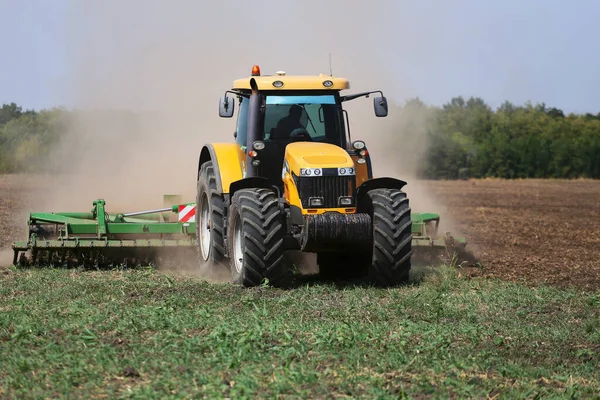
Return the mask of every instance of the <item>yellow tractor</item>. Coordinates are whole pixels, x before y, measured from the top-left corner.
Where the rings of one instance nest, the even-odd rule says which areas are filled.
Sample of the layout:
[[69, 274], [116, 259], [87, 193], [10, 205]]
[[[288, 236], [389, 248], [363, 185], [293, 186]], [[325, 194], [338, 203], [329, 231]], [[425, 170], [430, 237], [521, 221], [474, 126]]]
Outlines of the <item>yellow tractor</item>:
[[350, 88], [348, 80], [331, 76], [290, 76], [281, 70], [274, 75], [261, 75], [259, 66], [254, 65], [250, 77], [236, 80], [219, 102], [219, 115], [224, 118], [233, 118], [236, 103], [239, 107], [233, 142], [205, 144], [200, 152], [197, 181], [196, 235], [201, 262], [206, 263], [213, 269], [229, 268], [233, 283], [248, 287], [259, 285], [266, 279], [274, 286], [287, 286], [292, 276], [285, 252], [292, 250], [315, 253], [321, 274], [334, 278], [341, 278], [360, 275], [376, 285], [389, 286], [408, 282], [413, 245], [435, 246], [435, 241], [424, 228], [426, 222], [440, 221], [434, 213], [428, 221], [418, 215], [411, 215], [408, 198], [402, 189], [407, 182], [389, 177], [374, 178], [368, 150], [364, 140], [351, 141], [344, 103], [357, 98], [376, 94], [373, 104], [375, 116], [384, 118], [388, 113], [388, 103], [381, 91], [342, 95], [341, 91]]

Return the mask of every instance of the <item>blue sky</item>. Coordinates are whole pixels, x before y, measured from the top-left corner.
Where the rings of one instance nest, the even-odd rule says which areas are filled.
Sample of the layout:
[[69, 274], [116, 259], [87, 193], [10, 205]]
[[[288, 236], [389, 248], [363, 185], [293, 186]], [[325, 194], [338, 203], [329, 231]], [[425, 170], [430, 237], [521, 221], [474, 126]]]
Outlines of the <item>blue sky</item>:
[[15, 102], [27, 108], [48, 107], [59, 104], [66, 100], [55, 94], [67, 78], [70, 67], [66, 56], [65, 41], [66, 30], [65, 26], [67, 2], [61, 0], [55, 1], [38, 1], [0, 0], [0, 33], [3, 38], [0, 68], [0, 102]]
[[[173, 89], [174, 78], [166, 70], [170, 69], [191, 83], [209, 72], [221, 90], [233, 79], [244, 75], [254, 62], [264, 63], [263, 69], [291, 69], [290, 65], [327, 73], [327, 52], [333, 52], [334, 72], [348, 73], [357, 86], [384, 85], [388, 96], [399, 101], [417, 95], [428, 103], [440, 105], [456, 95], [479, 96], [495, 107], [505, 100], [543, 102], [570, 112], [600, 112], [600, 1], [516, 0], [493, 1], [475, 0], [436, 1], [342, 2], [277, 1], [268, 4], [230, 0], [226, 2], [73, 0], [0, 0], [0, 33], [3, 40], [0, 67], [0, 103], [16, 102], [26, 108], [79, 105], [83, 92], [102, 93], [103, 102], [133, 106], [153, 97], [167, 97], [172, 101], [184, 92]], [[207, 57], [193, 59], [189, 53], [198, 51]], [[252, 36], [265, 39], [260, 43], [247, 43]], [[130, 83], [129, 91], [121, 92], [116, 89]], [[193, 67], [187, 68], [167, 59], [184, 62]], [[149, 108], [161, 102], [149, 102]]]

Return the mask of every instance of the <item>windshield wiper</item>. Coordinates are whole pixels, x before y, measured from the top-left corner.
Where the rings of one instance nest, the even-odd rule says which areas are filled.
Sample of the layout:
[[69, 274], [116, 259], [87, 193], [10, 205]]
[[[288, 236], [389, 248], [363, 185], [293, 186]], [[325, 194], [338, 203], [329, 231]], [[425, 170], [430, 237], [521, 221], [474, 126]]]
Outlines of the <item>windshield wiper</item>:
[[317, 133], [311, 118], [310, 117], [310, 116], [306, 110], [305, 106], [303, 104], [302, 107], [303, 108], [309, 122], [312, 127], [315, 134]]

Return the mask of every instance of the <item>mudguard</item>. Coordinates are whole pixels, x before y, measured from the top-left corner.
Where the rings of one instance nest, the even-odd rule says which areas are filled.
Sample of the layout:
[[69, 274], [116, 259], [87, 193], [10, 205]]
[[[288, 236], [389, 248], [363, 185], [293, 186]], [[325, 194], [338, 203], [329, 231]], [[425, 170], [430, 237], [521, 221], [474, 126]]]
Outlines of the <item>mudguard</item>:
[[239, 145], [235, 143], [216, 143], [212, 144], [207, 144], [202, 148], [199, 159], [198, 172], [202, 164], [208, 161], [212, 161], [215, 172], [217, 182], [217, 186], [220, 193], [228, 194], [232, 183], [243, 179], [245, 166], [245, 154]]
[[381, 177], [368, 180], [363, 183], [356, 189], [357, 205], [359, 212], [364, 209], [364, 204], [367, 194], [370, 190], [377, 189], [394, 189], [401, 190], [408, 183], [404, 181], [399, 179], [387, 177]]

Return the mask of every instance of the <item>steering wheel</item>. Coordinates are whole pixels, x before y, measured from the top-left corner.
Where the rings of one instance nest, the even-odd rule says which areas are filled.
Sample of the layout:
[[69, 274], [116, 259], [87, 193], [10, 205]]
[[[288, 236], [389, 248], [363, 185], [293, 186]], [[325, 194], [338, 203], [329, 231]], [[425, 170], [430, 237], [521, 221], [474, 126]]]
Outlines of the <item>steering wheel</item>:
[[311, 140], [312, 142], [312, 138], [308, 132], [305, 128], [296, 128], [290, 133], [290, 137], [294, 139], [300, 139]]

